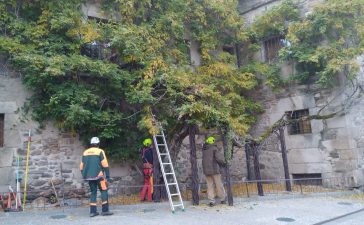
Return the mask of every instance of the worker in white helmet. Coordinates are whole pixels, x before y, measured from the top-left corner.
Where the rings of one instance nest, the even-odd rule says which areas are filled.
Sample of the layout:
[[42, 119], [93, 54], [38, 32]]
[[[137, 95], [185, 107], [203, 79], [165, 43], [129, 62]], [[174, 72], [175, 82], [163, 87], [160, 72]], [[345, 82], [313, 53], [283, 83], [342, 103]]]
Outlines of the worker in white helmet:
[[108, 194], [107, 189], [108, 191], [107, 183], [112, 181], [110, 179], [109, 167], [107, 159], [104, 150], [99, 148], [100, 142], [99, 137], [92, 137], [90, 143], [90, 147], [84, 151], [82, 156], [82, 160], [80, 164], [80, 168], [83, 178], [88, 181], [90, 188], [91, 193], [90, 198], [90, 217], [93, 217], [99, 215], [97, 211], [96, 196], [97, 198], [97, 189], [98, 187], [101, 193], [102, 207], [102, 211], [101, 215], [105, 216], [114, 214], [109, 211]]

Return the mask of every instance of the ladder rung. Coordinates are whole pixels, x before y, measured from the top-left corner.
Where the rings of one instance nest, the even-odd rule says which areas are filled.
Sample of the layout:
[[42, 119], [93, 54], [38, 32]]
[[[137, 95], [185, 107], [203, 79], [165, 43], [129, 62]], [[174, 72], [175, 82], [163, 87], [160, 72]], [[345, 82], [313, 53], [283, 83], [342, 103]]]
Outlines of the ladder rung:
[[171, 163], [161, 163], [164, 164], [173, 164]]
[[177, 185], [177, 183], [168, 183], [168, 185]]
[[163, 137], [163, 135], [154, 135], [157, 137]]
[[165, 173], [165, 175], [172, 175], [174, 173]]
[[160, 153], [160, 155], [168, 155], [168, 153]]
[[165, 144], [156, 144], [159, 146], [165, 146]]
[[179, 206], [183, 206], [183, 204], [177, 204], [172, 206], [175, 206], [173, 207]]
[[178, 196], [180, 194], [178, 193], [174, 193], [176, 194], [171, 194], [171, 196]]

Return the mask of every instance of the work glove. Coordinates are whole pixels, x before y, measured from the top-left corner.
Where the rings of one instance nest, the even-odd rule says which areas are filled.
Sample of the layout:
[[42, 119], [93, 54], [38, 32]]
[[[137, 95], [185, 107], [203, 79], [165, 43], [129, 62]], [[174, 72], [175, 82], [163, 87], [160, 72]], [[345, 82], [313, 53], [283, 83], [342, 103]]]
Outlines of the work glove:
[[106, 177], [106, 180], [108, 183], [112, 183], [113, 181], [110, 177]]

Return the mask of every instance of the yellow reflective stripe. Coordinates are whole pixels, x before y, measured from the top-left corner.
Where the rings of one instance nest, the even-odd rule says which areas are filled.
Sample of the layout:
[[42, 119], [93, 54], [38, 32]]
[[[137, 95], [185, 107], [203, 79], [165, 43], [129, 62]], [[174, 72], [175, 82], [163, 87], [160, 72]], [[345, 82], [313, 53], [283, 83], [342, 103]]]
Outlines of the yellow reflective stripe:
[[102, 167], [106, 168], [109, 167], [108, 164], [107, 160], [105, 159], [101, 161]]
[[101, 205], [106, 204], [109, 202], [107, 201], [101, 203], [103, 204]]
[[153, 176], [150, 176], [150, 180], [151, 192], [152, 194], [154, 191], [154, 187], [153, 180]]
[[92, 147], [93, 148], [90, 148], [84, 151], [83, 156], [96, 155], [100, 155], [101, 151], [104, 151], [102, 150], [101, 149]]
[[91, 203], [90, 201], [90, 205], [93, 206], [97, 206], [97, 204], [95, 203]]
[[100, 181], [100, 185], [102, 190], [107, 190], [107, 187], [106, 180], [104, 179]]
[[101, 155], [102, 153], [104, 158], [101, 162], [102, 166], [105, 168], [109, 167], [107, 159], [105, 154], [103, 150], [101, 150]]

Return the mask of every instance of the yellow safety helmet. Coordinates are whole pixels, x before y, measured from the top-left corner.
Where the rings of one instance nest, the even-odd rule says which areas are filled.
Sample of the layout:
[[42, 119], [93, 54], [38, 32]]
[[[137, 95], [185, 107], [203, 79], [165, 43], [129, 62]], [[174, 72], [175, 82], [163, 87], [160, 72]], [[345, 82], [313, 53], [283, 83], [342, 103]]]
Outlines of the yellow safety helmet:
[[215, 138], [211, 136], [207, 138], [206, 141], [207, 144], [213, 144], [215, 142]]
[[144, 140], [143, 143], [144, 146], [150, 146], [152, 143], [152, 139], [148, 138]]

